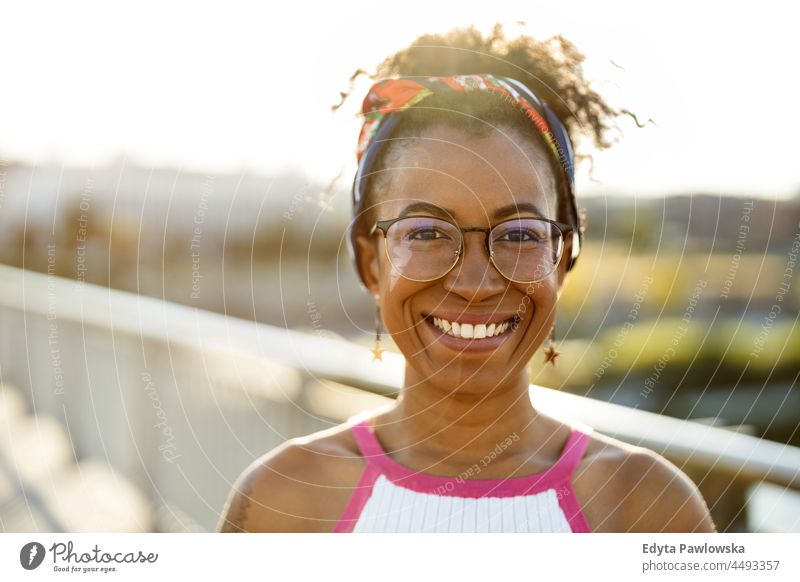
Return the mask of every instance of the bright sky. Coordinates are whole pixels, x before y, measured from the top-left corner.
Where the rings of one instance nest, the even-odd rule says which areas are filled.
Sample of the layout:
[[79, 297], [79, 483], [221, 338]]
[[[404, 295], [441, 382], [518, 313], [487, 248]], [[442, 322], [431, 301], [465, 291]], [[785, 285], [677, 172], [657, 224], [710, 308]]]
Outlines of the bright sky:
[[213, 4], [133, 1], [129, 2], [19, 2], [1, 5], [0, 155], [40, 163], [98, 164], [122, 154], [142, 164], [172, 165], [215, 172], [246, 169], [269, 173], [293, 166], [326, 181], [344, 167], [350, 173], [358, 126], [354, 113], [367, 88], [363, 84], [348, 108], [332, 116], [329, 108], [356, 67], [371, 68], [385, 56], [407, 45], [419, 34], [471, 23], [487, 31], [495, 21], [506, 22], [510, 33], [524, 20], [529, 34], [542, 37], [562, 33], [587, 55], [586, 72], [611, 103], [654, 119], [658, 125], [639, 130], [629, 121], [622, 121], [623, 140], [607, 152], [595, 155], [595, 184], [579, 173], [578, 193], [653, 194], [710, 191], [782, 197], [800, 192], [800, 171], [795, 144], [800, 133], [800, 117], [796, 113], [800, 84], [796, 61], [800, 47], [795, 18], [783, 12], [791, 5], [762, 1], [743, 4], [669, 1], [654, 9], [652, 3], [459, 0], [455, 2], [405, 0], [399, 3], [220, 2]]

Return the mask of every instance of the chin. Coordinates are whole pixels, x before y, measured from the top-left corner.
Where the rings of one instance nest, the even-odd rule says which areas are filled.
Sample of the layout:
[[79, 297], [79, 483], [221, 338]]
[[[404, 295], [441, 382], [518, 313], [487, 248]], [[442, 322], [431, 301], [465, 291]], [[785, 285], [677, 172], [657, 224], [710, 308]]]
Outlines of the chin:
[[[426, 349], [411, 360], [407, 360], [418, 376], [426, 385], [436, 387], [446, 394], [454, 394], [471, 395], [488, 394], [495, 390], [519, 382], [520, 375], [524, 375], [527, 383], [528, 379], [527, 365], [532, 355], [513, 352], [510, 356], [500, 352], [489, 353], [471, 352], [448, 354], [444, 359], [434, 354], [432, 350]], [[409, 385], [414, 386], [412, 381]]]

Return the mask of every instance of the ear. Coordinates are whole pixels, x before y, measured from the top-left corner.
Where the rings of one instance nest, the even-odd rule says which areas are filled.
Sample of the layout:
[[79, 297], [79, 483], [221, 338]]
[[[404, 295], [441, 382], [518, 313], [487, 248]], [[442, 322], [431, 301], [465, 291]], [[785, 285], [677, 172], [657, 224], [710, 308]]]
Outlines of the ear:
[[380, 246], [378, 236], [371, 237], [365, 234], [359, 234], [356, 238], [356, 263], [362, 282], [369, 292], [374, 296], [379, 295], [379, 250]]

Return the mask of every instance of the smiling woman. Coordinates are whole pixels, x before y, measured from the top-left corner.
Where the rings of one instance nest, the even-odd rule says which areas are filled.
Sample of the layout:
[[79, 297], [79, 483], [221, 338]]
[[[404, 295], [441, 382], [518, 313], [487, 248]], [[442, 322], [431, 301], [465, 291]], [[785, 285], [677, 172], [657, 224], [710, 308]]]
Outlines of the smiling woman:
[[[353, 184], [354, 219], [350, 237], [352, 255], [363, 286], [375, 299], [377, 316], [407, 360], [404, 387], [393, 406], [354, 417], [344, 425], [284, 443], [246, 469], [234, 487], [219, 527], [221, 531], [449, 531], [587, 532], [592, 531], [714, 531], [708, 511], [693, 482], [657, 454], [595, 433], [588, 427], [545, 416], [529, 398], [528, 362], [553, 332], [557, 301], [565, 279], [579, 257], [583, 231], [574, 196], [574, 156], [570, 134], [587, 134], [601, 147], [607, 119], [616, 113], [584, 81], [579, 67], [583, 57], [564, 39], [541, 43], [525, 36], [509, 42], [497, 28], [487, 39], [473, 30], [457, 30], [445, 36], [423, 37], [384, 63], [363, 104], [365, 120], [358, 147], [359, 169]], [[553, 364], [557, 354], [550, 347], [545, 356]]]

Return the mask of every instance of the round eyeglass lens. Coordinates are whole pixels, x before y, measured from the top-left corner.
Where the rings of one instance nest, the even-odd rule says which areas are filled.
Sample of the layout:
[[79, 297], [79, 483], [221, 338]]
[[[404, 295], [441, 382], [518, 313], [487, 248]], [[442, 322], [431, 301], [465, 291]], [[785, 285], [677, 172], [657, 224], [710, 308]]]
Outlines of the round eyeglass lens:
[[502, 275], [515, 282], [533, 282], [543, 280], [556, 268], [564, 249], [563, 236], [560, 229], [554, 224], [545, 220], [530, 218], [509, 220], [495, 226], [490, 233], [490, 247], [494, 264]]
[[444, 276], [456, 263], [461, 245], [461, 232], [455, 225], [432, 217], [409, 217], [396, 221], [386, 232], [386, 251], [392, 266], [403, 276], [409, 279], [420, 281], [429, 281]]

